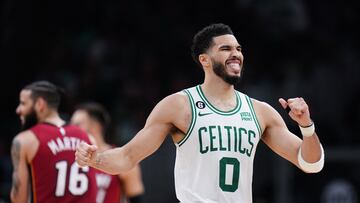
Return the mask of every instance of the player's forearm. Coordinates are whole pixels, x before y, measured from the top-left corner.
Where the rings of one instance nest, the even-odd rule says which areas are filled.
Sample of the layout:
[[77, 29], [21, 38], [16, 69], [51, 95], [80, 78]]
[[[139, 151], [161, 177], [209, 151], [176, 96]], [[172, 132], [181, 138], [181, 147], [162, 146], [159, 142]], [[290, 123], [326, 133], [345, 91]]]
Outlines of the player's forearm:
[[305, 161], [312, 163], [319, 161], [321, 157], [321, 148], [319, 139], [316, 133], [313, 134], [315, 135], [308, 137], [303, 136], [303, 141], [301, 145], [301, 149], [302, 155]]
[[313, 132], [311, 136], [305, 136], [303, 137], [303, 141], [298, 152], [297, 158], [299, 166], [304, 172], [311, 173], [317, 173], [321, 171], [324, 165], [324, 158], [325, 156], [324, 151], [317, 136], [315, 132]]
[[112, 149], [103, 152], [97, 153], [94, 162], [91, 167], [93, 167], [106, 172], [113, 175], [118, 174], [121, 172], [131, 170], [129, 169], [133, 168], [136, 163], [132, 160], [129, 152], [125, 148], [121, 147]]

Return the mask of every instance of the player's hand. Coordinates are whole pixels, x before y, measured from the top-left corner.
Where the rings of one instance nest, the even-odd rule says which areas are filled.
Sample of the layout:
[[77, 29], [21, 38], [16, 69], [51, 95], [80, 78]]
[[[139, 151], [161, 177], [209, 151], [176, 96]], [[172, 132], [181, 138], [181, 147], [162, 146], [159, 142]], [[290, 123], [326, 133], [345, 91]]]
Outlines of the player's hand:
[[307, 104], [302, 97], [299, 97], [295, 98], [291, 98], [286, 100], [282, 98], [279, 99], [279, 101], [283, 108], [288, 111], [289, 116], [301, 126], [304, 127], [311, 125], [313, 122], [310, 117], [310, 114], [309, 109]]
[[90, 145], [84, 142], [81, 142], [78, 146], [75, 153], [75, 159], [76, 161], [81, 167], [86, 166], [92, 166], [95, 162], [96, 157], [97, 153], [97, 146], [93, 145]]

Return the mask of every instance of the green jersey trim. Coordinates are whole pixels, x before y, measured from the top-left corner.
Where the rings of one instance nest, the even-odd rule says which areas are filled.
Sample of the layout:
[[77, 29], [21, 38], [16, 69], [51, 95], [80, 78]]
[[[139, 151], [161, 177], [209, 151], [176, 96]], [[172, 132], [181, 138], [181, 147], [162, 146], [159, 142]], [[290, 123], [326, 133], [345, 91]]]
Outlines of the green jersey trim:
[[192, 117], [191, 118], [191, 122], [188, 130], [183, 139], [181, 140], [177, 143], [179, 147], [183, 144], [185, 143], [185, 142], [189, 137], [195, 125], [196, 119], [196, 110], [194, 100], [189, 91], [188, 90], [184, 90], [184, 91], [187, 95], [189, 99], [191, 110]]
[[228, 116], [236, 114], [240, 109], [242, 104], [240, 97], [237, 91], [235, 91], [236, 99], [236, 104], [235, 108], [229, 111], [223, 111], [218, 109], [209, 102], [204, 94], [200, 85], [197, 85], [196, 88], [197, 91], [202, 100], [206, 103], [209, 108], [214, 112], [221, 115]]
[[251, 111], [251, 113], [254, 119], [254, 121], [259, 132], [259, 135], [261, 138], [262, 134], [262, 130], [257, 117], [251, 100], [246, 94], [245, 97], [246, 95], [246, 99]]

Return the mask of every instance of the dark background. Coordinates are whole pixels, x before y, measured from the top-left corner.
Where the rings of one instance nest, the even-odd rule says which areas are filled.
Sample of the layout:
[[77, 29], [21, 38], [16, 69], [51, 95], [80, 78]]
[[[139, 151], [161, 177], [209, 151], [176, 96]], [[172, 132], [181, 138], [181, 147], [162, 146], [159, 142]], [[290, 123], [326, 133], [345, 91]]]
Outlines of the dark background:
[[[326, 166], [320, 174], [305, 174], [277, 156], [261, 143], [255, 160], [253, 192], [254, 203], [329, 202], [358, 202], [360, 189], [360, 156], [359, 139], [360, 105], [357, 99], [360, 95], [360, 56], [359, 41], [360, 7], [358, 1], [286, 0], [173, 1], [169, 0], [137, 1], [92, 0], [84, 1], [48, 1], [2, 0], [0, 4], [1, 89], [0, 184], [0, 203], [8, 202], [11, 183], [11, 162], [9, 154], [12, 139], [19, 131], [19, 120], [15, 113], [19, 92], [24, 85], [36, 80], [49, 80], [65, 88], [67, 93], [61, 108], [62, 115], [66, 120], [71, 115], [74, 106], [80, 102], [92, 100], [103, 103], [111, 113], [113, 120], [113, 132], [109, 138], [114, 144], [123, 145], [141, 128], [154, 105], [167, 95], [201, 83], [203, 79], [203, 72], [191, 59], [190, 48], [192, 37], [201, 28], [211, 23], [220, 22], [230, 25], [243, 48], [245, 60], [243, 78], [237, 89], [256, 99], [267, 102], [280, 112], [292, 131], [299, 134], [297, 126], [283, 111], [277, 101], [279, 97], [303, 96], [308, 102], [316, 128], [326, 151]], [[172, 203], [176, 201], [173, 183], [173, 168], [175, 156], [175, 148], [169, 138], [157, 152], [141, 163], [146, 191], [146, 202]]]

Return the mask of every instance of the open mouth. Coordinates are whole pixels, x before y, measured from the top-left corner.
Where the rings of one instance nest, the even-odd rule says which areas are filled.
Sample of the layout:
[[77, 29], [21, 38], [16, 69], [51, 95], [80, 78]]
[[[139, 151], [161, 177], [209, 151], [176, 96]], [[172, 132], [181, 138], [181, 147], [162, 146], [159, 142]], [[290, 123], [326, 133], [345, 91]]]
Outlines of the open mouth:
[[226, 63], [226, 67], [233, 72], [237, 74], [240, 73], [241, 69], [241, 61], [236, 59], [230, 59], [232, 60], [227, 60]]

